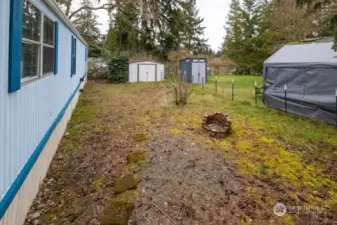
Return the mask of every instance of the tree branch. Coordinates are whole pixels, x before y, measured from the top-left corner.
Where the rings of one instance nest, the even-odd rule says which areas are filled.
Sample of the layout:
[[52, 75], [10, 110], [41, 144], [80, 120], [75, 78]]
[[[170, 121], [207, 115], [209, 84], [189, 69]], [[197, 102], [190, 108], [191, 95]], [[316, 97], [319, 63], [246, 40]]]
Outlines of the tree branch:
[[87, 6], [83, 6], [71, 13], [68, 17], [69, 20], [73, 17], [78, 13], [83, 10], [91, 10], [108, 9], [113, 9], [118, 6], [116, 5], [118, 4], [105, 3], [107, 4], [100, 5], [102, 6], [95, 7]]

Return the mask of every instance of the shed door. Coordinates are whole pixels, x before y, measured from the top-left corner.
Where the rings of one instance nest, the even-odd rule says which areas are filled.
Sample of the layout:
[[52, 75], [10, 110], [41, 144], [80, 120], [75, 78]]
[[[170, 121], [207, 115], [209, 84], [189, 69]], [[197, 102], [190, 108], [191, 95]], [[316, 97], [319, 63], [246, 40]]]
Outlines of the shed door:
[[140, 64], [139, 67], [139, 82], [152, 82], [156, 81], [156, 65], [152, 64]]
[[200, 81], [199, 83], [206, 82], [206, 64], [204, 63], [199, 63], [199, 67]]
[[196, 62], [192, 63], [192, 83], [202, 84], [200, 83], [204, 82], [205, 84], [206, 78], [205, 79], [206, 72], [205, 74], [206, 68], [206, 64], [202, 62], [200, 63], [194, 63]]
[[148, 65], [148, 71], [147, 69], [148, 75], [148, 82], [155, 82], [156, 80], [156, 66], [154, 65]]
[[139, 65], [139, 69], [138, 74], [139, 72], [138, 76], [139, 74], [139, 80], [137, 81], [142, 82], [147, 82], [148, 73], [147, 70], [147, 65]]
[[200, 83], [199, 70], [199, 63], [192, 63], [192, 83]]

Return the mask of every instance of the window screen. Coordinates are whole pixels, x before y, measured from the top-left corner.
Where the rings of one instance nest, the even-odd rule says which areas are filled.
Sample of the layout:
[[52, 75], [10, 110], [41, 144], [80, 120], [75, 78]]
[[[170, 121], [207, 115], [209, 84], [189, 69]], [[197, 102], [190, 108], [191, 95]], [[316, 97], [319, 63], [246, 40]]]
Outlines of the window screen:
[[23, 12], [22, 31], [22, 48], [21, 71], [21, 78], [25, 79], [33, 77], [38, 76], [39, 72], [40, 47], [40, 28], [41, 14], [39, 10], [31, 3], [27, 0], [24, 0]]
[[49, 19], [49, 18], [45, 16], [44, 18], [43, 33], [43, 63], [42, 68], [43, 74], [53, 73], [54, 69], [54, 22]]
[[40, 28], [41, 14], [39, 10], [31, 3], [28, 0], [24, 0], [23, 16], [22, 31], [22, 37], [30, 40], [40, 42]]
[[44, 17], [44, 31], [43, 29], [44, 36], [44, 44], [48, 44], [53, 46], [54, 44], [54, 22], [47, 17]]
[[43, 50], [43, 74], [44, 74], [48, 73], [53, 72], [54, 68], [54, 48], [46, 47], [44, 45]]
[[38, 75], [38, 71], [39, 53], [39, 45], [28, 43], [23, 43], [22, 46], [22, 62], [21, 60], [22, 67], [21, 65], [22, 71], [22, 78], [25, 78], [34, 77]]

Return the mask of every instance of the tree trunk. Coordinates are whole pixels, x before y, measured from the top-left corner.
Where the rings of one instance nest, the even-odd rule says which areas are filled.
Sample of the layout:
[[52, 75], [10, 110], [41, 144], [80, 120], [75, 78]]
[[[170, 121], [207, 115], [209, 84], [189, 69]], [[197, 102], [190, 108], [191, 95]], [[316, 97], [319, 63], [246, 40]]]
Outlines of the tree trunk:
[[66, 4], [65, 3], [66, 7], [65, 14], [68, 18], [69, 16], [72, 2], [72, 0], [68, 0]]

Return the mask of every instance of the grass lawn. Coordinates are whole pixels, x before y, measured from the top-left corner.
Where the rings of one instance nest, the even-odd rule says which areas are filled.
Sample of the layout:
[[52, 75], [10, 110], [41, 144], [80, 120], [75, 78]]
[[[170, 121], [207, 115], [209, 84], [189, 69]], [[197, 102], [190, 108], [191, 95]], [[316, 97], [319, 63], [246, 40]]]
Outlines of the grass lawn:
[[[208, 78], [208, 85], [206, 85], [207, 89], [211, 90], [215, 92], [215, 78], [217, 78], [217, 88], [218, 94], [227, 100], [232, 100], [232, 83], [234, 80], [234, 100], [245, 101], [252, 103], [250, 104], [255, 104], [255, 99], [254, 86], [256, 81], [258, 87], [261, 87], [263, 84], [263, 76], [245, 76], [225, 75], [221, 75], [217, 76], [212, 76]], [[262, 102], [260, 101], [257, 103], [262, 104]]]
[[[173, 104], [172, 90], [170, 84], [127, 84], [115, 85], [89, 82], [80, 100], [39, 194], [31, 209], [32, 213], [38, 210], [38, 204], [45, 203], [49, 209], [42, 216], [43, 224], [108, 224], [106, 215], [116, 201], [132, 202], [135, 206], [130, 218], [140, 224], [182, 224], [206, 224], [211, 223], [248, 224], [255, 223], [266, 224], [313, 224], [332, 223], [337, 220], [337, 128], [325, 124], [290, 115], [283, 112], [264, 107], [259, 98], [259, 104], [255, 106], [254, 89], [255, 80], [262, 86], [262, 78], [252, 76], [218, 76], [218, 85], [216, 94], [214, 77], [210, 78], [206, 87], [195, 86], [189, 102], [185, 107], [178, 107]], [[201, 131], [202, 117], [213, 112], [222, 112], [227, 114], [233, 119], [233, 134], [223, 140], [212, 139]], [[127, 174], [131, 174], [140, 182], [137, 188], [120, 194], [114, 191], [120, 178]], [[279, 201], [288, 207], [288, 214], [279, 218], [273, 214], [273, 206]], [[235, 79], [235, 101], [231, 100], [231, 81]]]

